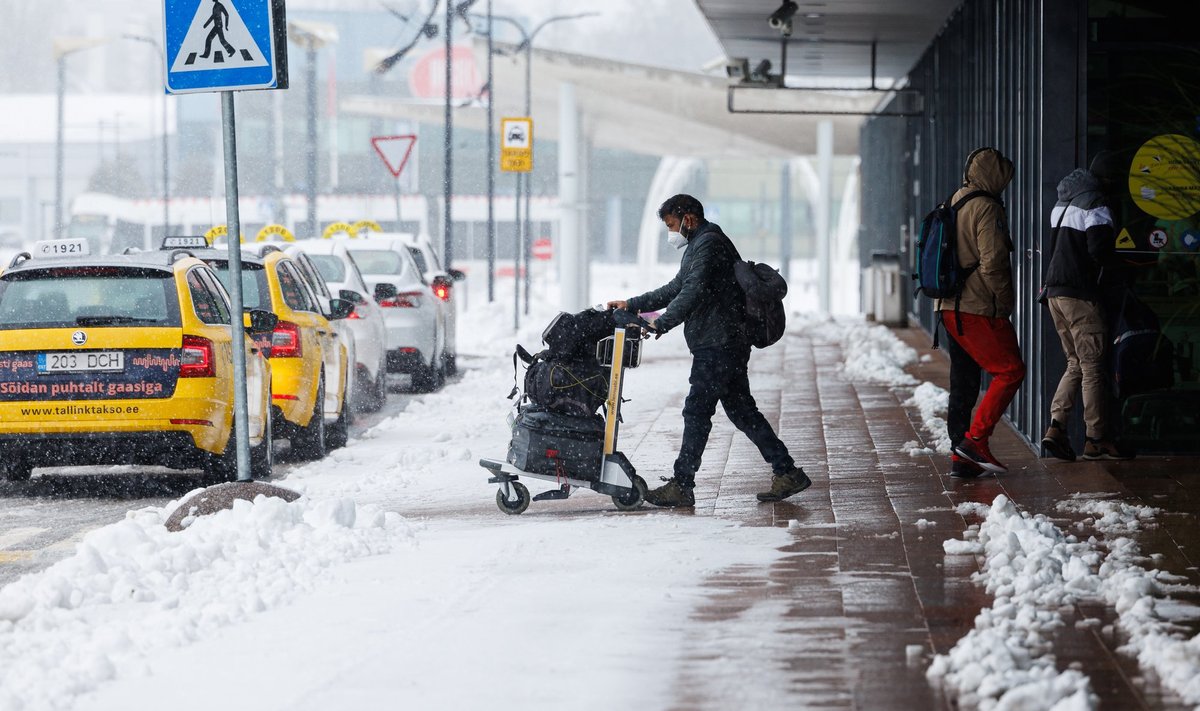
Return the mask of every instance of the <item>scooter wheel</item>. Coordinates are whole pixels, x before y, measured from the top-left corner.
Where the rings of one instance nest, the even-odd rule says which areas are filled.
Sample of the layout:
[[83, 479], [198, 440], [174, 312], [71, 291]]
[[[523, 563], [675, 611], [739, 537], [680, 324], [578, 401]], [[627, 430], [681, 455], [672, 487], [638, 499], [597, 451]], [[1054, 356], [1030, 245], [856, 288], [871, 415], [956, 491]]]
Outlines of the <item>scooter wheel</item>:
[[511, 515], [518, 515], [524, 512], [528, 507], [532, 499], [529, 490], [522, 484], [513, 480], [511, 486], [518, 499], [512, 502], [506, 497], [503, 489], [498, 489], [496, 495], [496, 502], [499, 509], [505, 513]]
[[625, 511], [637, 510], [643, 502], [647, 491], [647, 486], [644, 480], [635, 474], [630, 477], [634, 487], [629, 492], [619, 495], [613, 496], [612, 499], [618, 510]]

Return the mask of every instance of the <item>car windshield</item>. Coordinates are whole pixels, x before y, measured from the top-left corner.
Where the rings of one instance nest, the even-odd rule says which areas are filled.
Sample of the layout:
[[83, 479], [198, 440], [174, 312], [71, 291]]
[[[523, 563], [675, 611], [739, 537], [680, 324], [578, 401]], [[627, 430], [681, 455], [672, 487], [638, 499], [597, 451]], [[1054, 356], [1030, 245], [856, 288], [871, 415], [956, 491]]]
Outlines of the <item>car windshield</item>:
[[411, 273], [410, 261], [403, 259], [400, 253], [390, 250], [355, 249], [350, 251], [356, 263], [364, 274], [375, 275], [398, 275], [416, 279]]
[[334, 255], [308, 254], [309, 258], [317, 269], [323, 279], [328, 282], [344, 283], [346, 280], [346, 268], [342, 259]]
[[178, 326], [180, 322], [174, 285], [173, 275], [163, 271], [117, 267], [74, 267], [19, 272], [0, 278], [0, 329], [43, 328], [86, 326]]
[[[242, 262], [242, 297], [244, 310], [255, 309], [272, 310], [266, 274], [262, 265]], [[216, 262], [213, 266], [220, 281], [227, 291], [231, 289], [230, 275], [228, 261]]]

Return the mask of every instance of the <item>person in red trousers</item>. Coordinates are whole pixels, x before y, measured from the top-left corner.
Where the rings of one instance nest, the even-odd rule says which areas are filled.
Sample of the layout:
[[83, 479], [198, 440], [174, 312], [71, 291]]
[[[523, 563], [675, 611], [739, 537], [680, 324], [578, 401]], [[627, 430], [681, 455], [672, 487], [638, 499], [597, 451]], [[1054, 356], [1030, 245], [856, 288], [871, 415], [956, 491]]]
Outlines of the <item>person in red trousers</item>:
[[[1013, 246], [1009, 234], [1005, 208], [1000, 196], [1014, 175], [1013, 163], [994, 147], [974, 150], [965, 161], [963, 185], [951, 199], [955, 203], [970, 192], [981, 191], [986, 194], [965, 202], [958, 211], [956, 221], [958, 260], [963, 269], [971, 269], [959, 298], [942, 300], [937, 304], [948, 339], [947, 348], [951, 358], [948, 428], [953, 447], [952, 475], [963, 477], [1008, 471], [990, 451], [989, 438], [1024, 380], [1025, 368], [1010, 317], [1015, 307], [1011, 261]], [[991, 375], [991, 384], [976, 408], [981, 370]]]

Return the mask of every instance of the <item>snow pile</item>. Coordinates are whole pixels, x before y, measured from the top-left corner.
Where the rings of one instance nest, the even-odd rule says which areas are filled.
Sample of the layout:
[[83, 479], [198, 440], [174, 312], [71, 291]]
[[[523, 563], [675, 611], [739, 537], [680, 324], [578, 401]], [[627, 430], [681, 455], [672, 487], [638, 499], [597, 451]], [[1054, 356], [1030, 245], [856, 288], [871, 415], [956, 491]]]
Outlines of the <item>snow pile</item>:
[[[932, 435], [932, 450], [944, 455], [949, 455], [952, 447], [945, 418], [948, 406], [948, 391], [930, 382], [924, 382], [915, 388], [911, 397], [903, 402], [904, 406], [917, 409], [920, 414], [925, 430]], [[915, 448], [908, 448], [910, 455], [923, 454], [927, 451], [914, 451]]]
[[128, 513], [126, 520], [89, 532], [80, 543], [76, 554], [41, 572], [25, 576], [0, 591], [0, 709], [50, 709], [71, 707], [73, 698], [130, 669], [143, 668], [159, 650], [189, 644], [218, 630], [289, 602], [315, 586], [333, 566], [349, 560], [390, 551], [411, 539], [411, 532], [400, 516], [340, 498], [315, 503], [303, 498], [292, 503], [260, 497], [253, 502], [236, 501], [233, 509], [197, 519], [181, 533], [169, 533], [163, 526], [173, 507], [149, 508]]
[[845, 318], [829, 319], [802, 315], [799, 330], [819, 341], [839, 344], [843, 354], [842, 372], [849, 382], [878, 384], [896, 387], [917, 385], [919, 381], [904, 371], [904, 368], [917, 362], [917, 352], [903, 343], [885, 326], [868, 324], [860, 319]]
[[993, 607], [980, 611], [973, 629], [955, 645], [948, 655], [937, 655], [926, 673], [929, 681], [941, 684], [964, 708], [1079, 709], [1092, 708], [1097, 702], [1088, 678], [1076, 670], [1057, 671], [1051, 651], [1051, 634], [1064, 624], [1059, 608], [1074, 604], [1081, 582], [1086, 593], [1094, 566], [1099, 564], [1099, 554], [1064, 534], [1044, 517], [1022, 514], [1004, 494], [996, 498], [979, 532], [979, 544], [987, 558], [977, 578], [994, 597]]

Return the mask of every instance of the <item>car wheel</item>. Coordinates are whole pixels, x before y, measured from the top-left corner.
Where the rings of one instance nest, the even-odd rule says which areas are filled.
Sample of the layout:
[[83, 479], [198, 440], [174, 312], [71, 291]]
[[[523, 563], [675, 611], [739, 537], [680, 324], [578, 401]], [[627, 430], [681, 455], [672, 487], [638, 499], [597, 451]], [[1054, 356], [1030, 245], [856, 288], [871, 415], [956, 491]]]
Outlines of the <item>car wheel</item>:
[[326, 447], [328, 450], [337, 449], [343, 447], [347, 444], [348, 440], [351, 417], [350, 413], [351, 403], [344, 402], [338, 418], [335, 423], [327, 428], [326, 433]]
[[457, 374], [457, 366], [456, 361], [457, 355], [453, 353], [444, 355], [445, 365], [445, 371], [447, 376], [453, 376]]
[[418, 392], [427, 393], [436, 391], [443, 385], [443, 370], [441, 366], [438, 366], [424, 366], [412, 375], [413, 389]]
[[263, 441], [256, 447], [251, 449], [250, 456], [251, 476], [256, 479], [266, 479], [271, 476], [274, 462], [273, 443], [273, 429], [269, 421], [264, 426]]
[[33, 466], [27, 462], [20, 459], [16, 459], [3, 466], [4, 479], [12, 482], [27, 481], [31, 478]]
[[236, 438], [236, 433], [232, 429], [223, 454], [218, 455], [209, 453], [205, 466], [206, 479], [209, 485], [231, 482], [237, 480], [238, 472]]
[[302, 460], [318, 460], [326, 455], [326, 436], [323, 407], [325, 395], [325, 381], [323, 373], [319, 380], [314, 410], [308, 425], [297, 430], [291, 439], [292, 451], [295, 456]]

